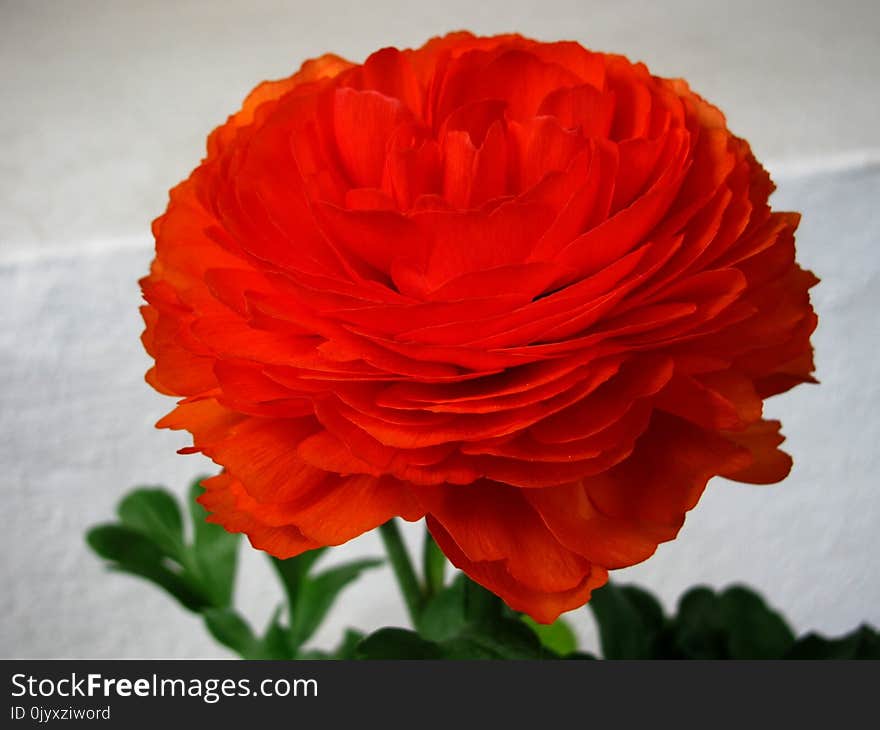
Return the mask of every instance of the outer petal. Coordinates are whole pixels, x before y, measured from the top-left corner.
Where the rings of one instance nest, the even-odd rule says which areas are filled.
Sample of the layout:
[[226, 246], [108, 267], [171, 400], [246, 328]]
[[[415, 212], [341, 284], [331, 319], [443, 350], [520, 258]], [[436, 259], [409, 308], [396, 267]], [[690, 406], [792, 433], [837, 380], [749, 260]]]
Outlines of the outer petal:
[[247, 97], [238, 112], [230, 116], [226, 124], [216, 129], [209, 138], [208, 145], [209, 155], [217, 154], [232, 141], [237, 130], [251, 124], [255, 119], [261, 106], [274, 101], [297, 88], [325, 78], [332, 78], [352, 66], [351, 62], [332, 54], [328, 54], [306, 61], [297, 73], [287, 78], [274, 81], [266, 81], [257, 86]]
[[442, 525], [467, 558], [474, 562], [502, 561], [513, 579], [538, 591], [556, 592], [574, 589], [590, 571], [589, 563], [561, 546], [546, 528], [519, 489], [494, 482], [482, 481], [466, 486], [421, 487], [418, 491], [418, 498], [433, 520]]
[[676, 417], [656, 412], [649, 428], [639, 440], [631, 457], [608, 471], [584, 481], [587, 494], [598, 510], [612, 518], [643, 523], [654, 528], [671, 528], [676, 532], [683, 522], [685, 513], [695, 506], [711, 476], [746, 468], [753, 462], [749, 452], [718, 434], [698, 427]]
[[280, 558], [317, 546], [341, 544], [397, 516], [410, 520], [419, 519], [424, 513], [412, 494], [410, 485], [391, 478], [366, 475], [343, 476], [315, 468], [300, 458], [296, 447], [316, 431], [314, 421], [308, 418], [286, 419], [243, 417], [225, 409], [210, 398], [181, 405], [158, 424], [164, 427], [189, 430], [194, 434], [195, 450], [205, 453], [227, 470], [217, 482], [211, 482], [203, 503], [228, 530], [249, 533], [253, 539], [255, 529], [268, 547], [261, 547]]
[[308, 550], [320, 547], [320, 543], [308, 539], [294, 526], [270, 526], [261, 520], [250, 507], [253, 501], [238, 481], [230, 475], [224, 473], [203, 482], [206, 492], [197, 499], [209, 512], [208, 521], [222, 526], [228, 531], [246, 533], [253, 547], [267, 552], [281, 559], [292, 557]]
[[608, 578], [607, 571], [594, 565], [578, 586], [568, 590], [557, 592], [545, 592], [537, 590], [513, 578], [502, 561], [473, 562], [466, 556], [439, 523], [428, 516], [427, 523], [432, 535], [451, 562], [466, 573], [473, 580], [498, 595], [513, 609], [527, 613], [537, 622], [548, 624], [556, 620], [560, 614], [581, 606], [588, 601], [593, 590], [605, 584]]
[[461, 487], [420, 487], [417, 494], [428, 514], [428, 527], [447, 557], [474, 580], [499, 595], [513, 608], [527, 613], [538, 622], [551, 623], [561, 613], [583, 604], [593, 589], [607, 581], [607, 572], [562, 545], [546, 527], [518, 489], [497, 483], [484, 481]]

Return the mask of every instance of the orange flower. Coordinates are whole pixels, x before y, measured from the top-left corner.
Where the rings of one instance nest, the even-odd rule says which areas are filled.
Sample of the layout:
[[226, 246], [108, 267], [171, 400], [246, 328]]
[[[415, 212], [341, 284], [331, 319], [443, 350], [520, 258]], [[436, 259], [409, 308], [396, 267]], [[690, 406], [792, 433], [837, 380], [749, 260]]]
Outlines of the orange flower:
[[612, 569], [640, 562], [676, 533], [712, 475], [763, 484], [781, 480], [790, 469], [777, 422], [762, 419], [762, 399], [813, 379], [810, 336], [817, 322], [807, 292], [818, 280], [795, 263], [794, 234], [799, 216], [769, 210], [772, 183], [744, 141], [728, 132], [723, 115], [678, 80], [660, 79], [622, 57], [589, 52], [576, 43], [540, 43], [518, 36], [483, 38], [457, 32], [413, 50], [382, 49], [357, 66], [332, 55], [308, 62], [291, 78], [258, 86], [239, 111], [209, 137], [207, 159], [171, 193], [168, 209], [155, 223], [156, 258], [143, 284], [144, 345], [156, 362], [146, 378], [158, 391], [183, 398], [159, 426], [190, 431], [194, 446], [225, 469], [207, 482], [202, 502], [226, 529], [247, 533], [254, 546], [284, 558], [321, 545], [338, 545], [392, 518], [422, 519], [451, 561], [510, 605], [544, 623], [585, 602]]

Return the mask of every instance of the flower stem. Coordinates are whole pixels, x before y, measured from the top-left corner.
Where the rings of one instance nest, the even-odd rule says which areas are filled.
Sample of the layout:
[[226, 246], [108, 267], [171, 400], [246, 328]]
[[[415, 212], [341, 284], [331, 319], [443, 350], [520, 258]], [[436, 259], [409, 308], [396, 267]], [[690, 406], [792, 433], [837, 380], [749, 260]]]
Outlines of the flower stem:
[[433, 596], [443, 590], [446, 564], [446, 557], [440, 549], [430, 533], [426, 527], [425, 532], [423, 552], [423, 570], [425, 578], [426, 590], [427, 597]]
[[414, 627], [421, 609], [422, 601], [422, 592], [408, 552], [402, 538], [396, 519], [391, 519], [378, 528], [400, 589], [403, 595], [411, 621]]

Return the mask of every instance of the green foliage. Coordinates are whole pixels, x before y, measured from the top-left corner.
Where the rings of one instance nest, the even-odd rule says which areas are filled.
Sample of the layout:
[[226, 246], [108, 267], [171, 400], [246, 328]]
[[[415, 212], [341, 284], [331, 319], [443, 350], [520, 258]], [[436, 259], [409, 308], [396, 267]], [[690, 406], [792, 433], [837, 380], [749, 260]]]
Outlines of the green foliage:
[[694, 587], [681, 597], [676, 615], [666, 618], [659, 603], [651, 595], [635, 587], [609, 584], [594, 593], [590, 605], [598, 625], [603, 656], [607, 659], [811, 659], [834, 658], [880, 658], [880, 634], [865, 625], [849, 635], [836, 639], [826, 639], [813, 633], [798, 640], [781, 615], [769, 607], [757, 593], [743, 586], [732, 586], [718, 593], [706, 587]]
[[188, 497], [188, 502], [192, 520], [194, 538], [192, 547], [190, 568], [199, 578], [210, 593], [215, 606], [229, 606], [232, 601], [237, 562], [239, 535], [207, 521], [208, 514], [204, 507], [196, 501], [202, 490], [198, 480], [191, 485]]
[[673, 624], [670, 653], [679, 653], [682, 658], [707, 659], [776, 659], [785, 657], [794, 644], [794, 634], [780, 615], [768, 607], [756, 593], [742, 586], [733, 586], [718, 594], [707, 588], [696, 588], [687, 592], [680, 600], [677, 619]]
[[285, 560], [270, 558], [283, 584], [287, 598], [290, 619], [289, 642], [292, 651], [296, 652], [313, 635], [344, 588], [354, 581], [365, 571], [380, 565], [384, 562], [378, 559], [364, 559], [335, 566], [315, 575], [310, 575], [310, 570], [324, 550], [316, 550]]
[[216, 640], [245, 659], [287, 659], [292, 658], [285, 629], [279, 621], [280, 610], [275, 611], [263, 636], [255, 635], [249, 624], [234, 610], [227, 608], [212, 608], [204, 611], [203, 616], [206, 628]]
[[593, 592], [589, 605], [597, 621], [603, 657], [607, 659], [649, 659], [657, 654], [665, 622], [662, 608], [657, 600], [646, 592], [633, 586], [620, 586], [610, 583]]
[[426, 599], [430, 599], [444, 588], [445, 581], [445, 573], [447, 565], [446, 557], [441, 550], [427, 529], [424, 533], [423, 556], [423, 568]]
[[[286, 598], [285, 606], [277, 606], [263, 632], [257, 633], [232, 604], [240, 536], [207, 521], [207, 511], [196, 501], [201, 491], [198, 481], [189, 490], [189, 529], [175, 497], [162, 488], [138, 488], [124, 497], [117, 509], [118, 521], [93, 527], [85, 536], [88, 544], [113, 570], [142, 578], [163, 589], [186, 609], [200, 615], [209, 633], [221, 644], [245, 659], [595, 659], [592, 655], [578, 651], [575, 633], [563, 619], [544, 626], [508, 608], [498, 597], [459, 573], [448, 585], [445, 580], [446, 560], [427, 532], [422, 557], [422, 577], [417, 576], [395, 523], [382, 526], [396, 576], [402, 583], [415, 630], [385, 627], [367, 636], [350, 628], [334, 651], [304, 649], [342, 592], [365, 572], [384, 563], [378, 559], [357, 560], [316, 571], [316, 565], [327, 549], [320, 548], [286, 560], [270, 558]], [[717, 592], [707, 587], [693, 587], [680, 598], [675, 615], [667, 616], [656, 597], [635, 586], [609, 584], [594, 592], [589, 604], [597, 623], [603, 658], [609, 659], [880, 659], [880, 634], [867, 624], [842, 637], [829, 638], [813, 633], [797, 638], [784, 619], [755, 592], [740, 585]]]
[[147, 579], [165, 590], [190, 611], [198, 611], [211, 605], [205, 591], [180, 565], [173, 562], [164, 551], [142, 534], [122, 524], [99, 525], [88, 532], [87, 541], [91, 548], [100, 556], [110, 561], [110, 567], [114, 570]]
[[182, 556], [185, 548], [182, 517], [176, 501], [172, 495], [162, 489], [152, 489], [144, 488], [129, 493], [119, 504], [117, 510], [121, 522], [142, 533], [148, 537], [166, 552], [179, 560]]
[[199, 489], [197, 482], [193, 487], [190, 508], [194, 526], [192, 542], [187, 543], [180, 509], [174, 496], [161, 488], [140, 488], [126, 495], [117, 508], [119, 522], [96, 526], [87, 533], [86, 540], [94, 552], [109, 561], [111, 569], [145, 578], [164, 589], [188, 610], [197, 612], [210, 608], [223, 608], [231, 605], [239, 535], [229, 533], [220, 526], [206, 523], [204, 508], [194, 501]]
[[814, 660], [823, 659], [880, 659], [880, 633], [869, 626], [863, 624], [852, 632], [836, 639], [830, 639], [815, 633], [810, 633], [797, 640], [786, 655], [786, 659]]
[[86, 540], [93, 551], [106, 560], [110, 569], [143, 578], [162, 588], [188, 610], [200, 614], [208, 631], [218, 642], [246, 659], [292, 659], [319, 655], [323, 658], [351, 658], [363, 635], [351, 630], [334, 653], [303, 651], [302, 646], [315, 632], [342, 591], [365, 571], [383, 562], [375, 559], [361, 560], [333, 567], [315, 575], [310, 572], [325, 550], [313, 550], [288, 560], [272, 559], [287, 599], [287, 622], [282, 621], [282, 607], [277, 608], [264, 632], [259, 636], [233, 606], [233, 595], [237, 566], [237, 553], [240, 536], [207, 521], [207, 511], [196, 501], [201, 489], [198, 479], [190, 488], [188, 503], [191, 518], [190, 541], [185, 533], [182, 512], [174, 496], [162, 488], [138, 488], [124, 497], [117, 508], [118, 522], [99, 525], [87, 531]]
[[230, 609], [218, 608], [211, 608], [203, 612], [204, 622], [211, 635], [220, 643], [230, 648], [244, 658], [251, 658], [252, 654], [260, 643], [247, 622], [236, 612]]
[[441, 645], [423, 638], [416, 632], [401, 628], [386, 627], [378, 630], [362, 640], [355, 650], [355, 657], [359, 659], [445, 659]]
[[355, 659], [357, 647], [365, 637], [362, 632], [352, 629], [347, 629], [344, 634], [343, 638], [334, 650], [328, 652], [320, 650], [305, 650], [300, 652], [297, 657], [299, 659], [318, 659], [325, 660], [329, 659], [344, 660]]
[[557, 619], [553, 624], [539, 624], [526, 615], [523, 620], [537, 635], [543, 646], [561, 657], [569, 657], [577, 652], [577, 637], [569, 624], [562, 618]]
[[356, 655], [363, 659], [416, 659], [420, 658], [451, 659], [534, 659], [557, 658], [557, 654], [542, 643], [537, 634], [516, 614], [507, 609], [499, 598], [467, 578], [460, 573], [448, 587], [443, 588], [427, 601], [417, 620], [416, 631], [400, 629], [381, 629], [367, 637], [358, 647]]

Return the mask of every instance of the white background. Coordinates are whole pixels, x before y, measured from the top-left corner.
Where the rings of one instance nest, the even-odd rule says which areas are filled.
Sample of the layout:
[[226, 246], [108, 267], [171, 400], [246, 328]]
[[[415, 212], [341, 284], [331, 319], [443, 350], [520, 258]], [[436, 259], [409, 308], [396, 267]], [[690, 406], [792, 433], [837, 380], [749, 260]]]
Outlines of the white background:
[[[800, 259], [824, 280], [813, 292], [821, 323], [815, 338], [820, 386], [802, 387], [767, 404], [771, 416], [782, 416], [796, 468], [780, 486], [756, 487], [713, 481], [676, 542], [662, 546], [653, 560], [616, 576], [655, 589], [671, 607], [683, 589], [700, 581], [719, 587], [742, 580], [758, 588], [803, 631], [843, 632], [866, 620], [880, 625], [878, 445], [880, 305], [880, 140], [880, 4], [873, 2], [717, 2], [454, 0], [391, 2], [123, 1], [1, 0], [0, 5], [0, 611], [0, 657], [180, 657], [229, 655], [206, 638], [200, 624], [157, 590], [134, 579], [106, 573], [82, 543], [86, 527], [109, 518], [121, 494], [136, 484], [166, 484], [181, 493], [192, 476], [212, 469], [201, 457], [175, 455], [186, 439], [151, 426], [172, 404], [144, 385], [137, 284], [152, 256], [148, 222], [163, 210], [168, 189], [199, 162], [208, 130], [225, 119], [258, 80], [288, 75], [305, 59], [330, 50], [358, 61], [382, 45], [418, 46], [431, 36], [461, 27], [484, 33], [516, 30], [544, 40], [567, 38], [646, 61], [655, 74], [688, 77], [694, 88], [725, 110], [732, 130], [748, 138], [779, 184], [774, 205], [805, 213], [798, 238]], [[315, 642], [328, 647], [347, 624], [367, 629], [406, 621], [387, 570], [380, 570], [348, 591]], [[244, 550], [238, 601], [259, 625], [280, 597], [261, 554]], [[381, 551], [371, 534], [335, 551], [334, 560]], [[596, 635], [586, 609], [570, 614], [589, 649]], [[420, 527], [407, 532], [416, 545]]]

